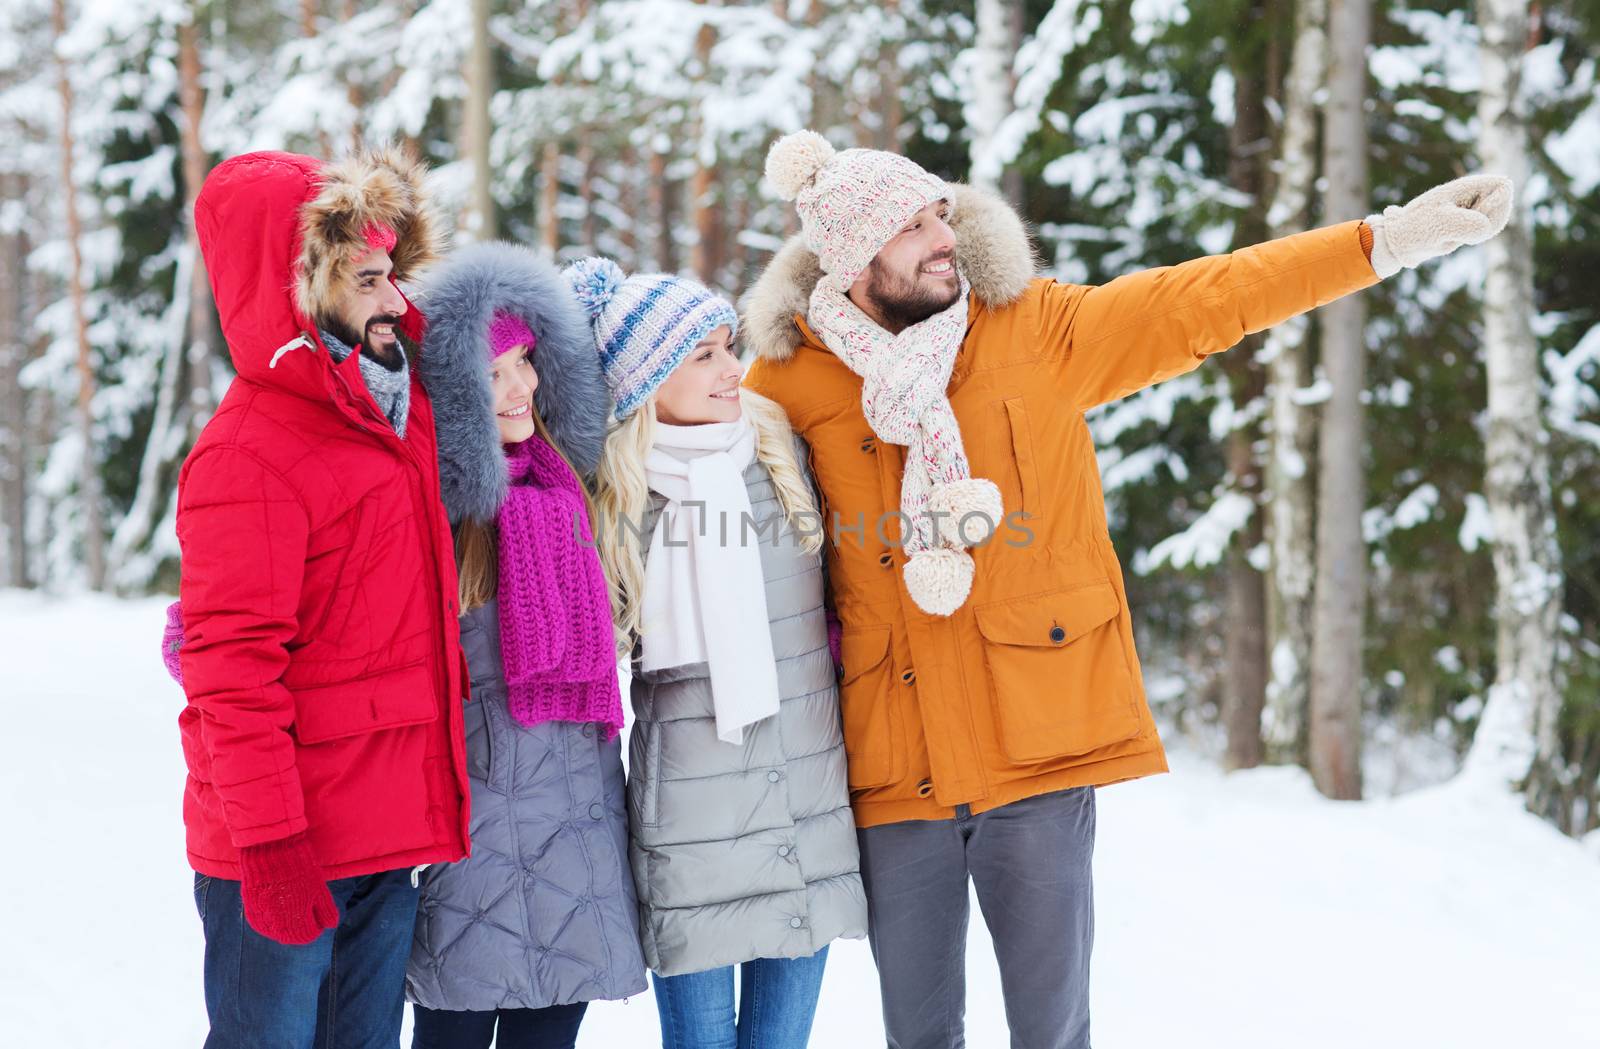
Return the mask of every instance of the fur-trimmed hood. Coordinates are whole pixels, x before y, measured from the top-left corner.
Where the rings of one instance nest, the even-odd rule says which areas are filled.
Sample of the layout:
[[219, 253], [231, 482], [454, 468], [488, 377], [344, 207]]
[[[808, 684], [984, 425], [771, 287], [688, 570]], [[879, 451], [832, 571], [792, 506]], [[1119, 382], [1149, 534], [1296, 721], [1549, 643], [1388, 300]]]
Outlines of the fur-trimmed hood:
[[492, 520], [507, 492], [507, 469], [493, 412], [488, 367], [489, 326], [495, 311], [507, 311], [521, 318], [537, 338], [533, 359], [539, 379], [534, 404], [556, 444], [582, 475], [590, 474], [597, 466], [612, 405], [587, 321], [572, 289], [554, 267], [527, 249], [504, 243], [484, 243], [460, 249], [430, 274], [417, 296], [429, 319], [417, 369], [433, 405], [439, 452], [442, 497], [452, 522], [468, 517], [483, 521]]
[[[1026, 226], [1011, 206], [998, 196], [972, 186], [950, 184], [956, 262], [970, 283], [972, 296], [982, 305], [991, 309], [1007, 306], [1020, 299], [1035, 275], [1037, 260]], [[741, 302], [745, 342], [757, 356], [778, 361], [787, 360], [804, 340], [794, 321], [795, 316], [807, 314], [812, 293], [822, 274], [816, 255], [807, 245], [803, 235], [797, 234], [778, 252]]]
[[428, 203], [424, 187], [425, 165], [400, 148], [391, 146], [364, 150], [320, 169], [316, 192], [300, 211], [299, 252], [296, 266], [295, 297], [302, 311], [313, 319], [328, 316], [337, 300], [338, 290], [356, 260], [372, 251], [364, 233], [370, 223], [392, 230], [397, 241], [390, 253], [396, 282], [414, 281], [440, 254], [443, 235], [440, 221]]

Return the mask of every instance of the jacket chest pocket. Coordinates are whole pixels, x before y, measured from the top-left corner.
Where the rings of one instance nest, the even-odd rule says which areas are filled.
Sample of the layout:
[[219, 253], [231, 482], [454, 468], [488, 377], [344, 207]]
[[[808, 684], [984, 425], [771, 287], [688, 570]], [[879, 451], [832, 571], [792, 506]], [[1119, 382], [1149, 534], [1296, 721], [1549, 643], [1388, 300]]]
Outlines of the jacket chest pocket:
[[1013, 762], [1032, 763], [1084, 754], [1134, 737], [1140, 729], [1137, 694], [1116, 619], [1122, 605], [1112, 584], [1107, 580], [1049, 593], [992, 604], [975, 610], [992, 685], [991, 694], [1002, 749]]
[[989, 429], [987, 447], [991, 480], [1001, 487], [1004, 509], [1008, 515], [1020, 510], [1031, 522], [1043, 519], [1044, 501], [1040, 485], [1033, 431], [1023, 397], [1007, 398], [997, 404], [998, 416], [990, 415], [994, 423]]

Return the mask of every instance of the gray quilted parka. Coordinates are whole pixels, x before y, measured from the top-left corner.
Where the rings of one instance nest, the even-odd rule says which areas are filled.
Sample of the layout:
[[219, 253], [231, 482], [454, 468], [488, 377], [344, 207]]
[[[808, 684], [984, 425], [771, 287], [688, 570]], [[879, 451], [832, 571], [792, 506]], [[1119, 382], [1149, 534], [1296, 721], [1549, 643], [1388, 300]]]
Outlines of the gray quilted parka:
[[[744, 475], [760, 550], [781, 697], [779, 713], [747, 728], [741, 746], [718, 740], [706, 664], [642, 673], [636, 648], [631, 698], [636, 720], [630, 737], [628, 794], [632, 865], [639, 898], [641, 939], [649, 968], [663, 975], [693, 973], [753, 959], [809, 957], [837, 938], [860, 938], [866, 935], [866, 906], [849, 797], [835, 672], [827, 640], [821, 555], [802, 552], [765, 467], [757, 462]], [[652, 536], [664, 499], [654, 493], [641, 535]], [[771, 520], [780, 519], [774, 544]]]
[[526, 728], [510, 718], [501, 668], [497, 603], [491, 602], [462, 617], [462, 640], [472, 678], [472, 701], [466, 705], [466, 743], [471, 792], [471, 857], [461, 862], [431, 866], [422, 873], [422, 899], [407, 980], [408, 997], [426, 1008], [458, 1010], [532, 1009], [584, 1001], [618, 999], [644, 991], [646, 980], [637, 931], [637, 903], [627, 863], [627, 832], [620, 739], [603, 740], [604, 727], [552, 721]]

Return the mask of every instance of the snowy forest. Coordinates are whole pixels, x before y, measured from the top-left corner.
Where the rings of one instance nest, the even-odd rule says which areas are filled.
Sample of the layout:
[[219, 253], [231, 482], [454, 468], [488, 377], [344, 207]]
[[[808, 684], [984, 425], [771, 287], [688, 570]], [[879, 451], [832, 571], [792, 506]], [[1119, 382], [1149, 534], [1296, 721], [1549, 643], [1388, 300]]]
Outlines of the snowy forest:
[[1383, 797], [1465, 773], [1512, 783], [1532, 811], [1574, 837], [1600, 829], [1600, 232], [1600, 0], [602, 0], [7, 0], [0, 17], [0, 505], [0, 587], [140, 596], [176, 589], [176, 470], [231, 376], [189, 217], [201, 180], [224, 157], [265, 148], [334, 156], [357, 142], [401, 141], [427, 159], [457, 240], [513, 239], [565, 260], [599, 252], [632, 269], [684, 271], [736, 298], [798, 224], [761, 178], [765, 151], [779, 133], [812, 126], [834, 143], [900, 150], [944, 178], [998, 187], [1032, 223], [1045, 274], [1085, 284], [1371, 213], [1470, 171], [1504, 172], [1519, 183], [1518, 210], [1506, 235], [1244, 343], [1207, 367], [1091, 416], [1157, 716], [1229, 767], [1302, 764], [1329, 798]]

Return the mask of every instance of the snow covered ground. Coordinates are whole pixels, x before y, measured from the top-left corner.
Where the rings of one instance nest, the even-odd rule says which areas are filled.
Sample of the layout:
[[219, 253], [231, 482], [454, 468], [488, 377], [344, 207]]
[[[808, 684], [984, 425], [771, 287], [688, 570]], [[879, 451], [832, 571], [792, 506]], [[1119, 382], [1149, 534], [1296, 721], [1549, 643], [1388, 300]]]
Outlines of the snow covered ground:
[[[1113, 1047], [1408, 1047], [1594, 1047], [1600, 1041], [1600, 861], [1501, 797], [1473, 797], [1450, 784], [1385, 801], [1341, 805], [1320, 800], [1297, 770], [1270, 769], [1229, 776], [1182, 752], [1174, 755], [1175, 774], [1102, 791], [1096, 864], [1098, 924], [1093, 1001], [1097, 1045]], [[0, 591], [3, 825], [9, 856], [0, 869], [4, 937], [0, 960], [0, 1043], [18, 1049], [163, 1049], [200, 1045], [205, 1028], [200, 978], [201, 941], [183, 857], [179, 804], [183, 775], [175, 722], [182, 699], [157, 659], [164, 601], [58, 600]], [[829, 1047], [882, 1045], [875, 979], [865, 944], [843, 943], [833, 953], [812, 1044]], [[969, 1043], [977, 1049], [1007, 1045], [997, 974], [975, 908], [969, 972]], [[579, 1042], [584, 1048], [659, 1045], [653, 1004], [642, 997], [593, 1007]]]

